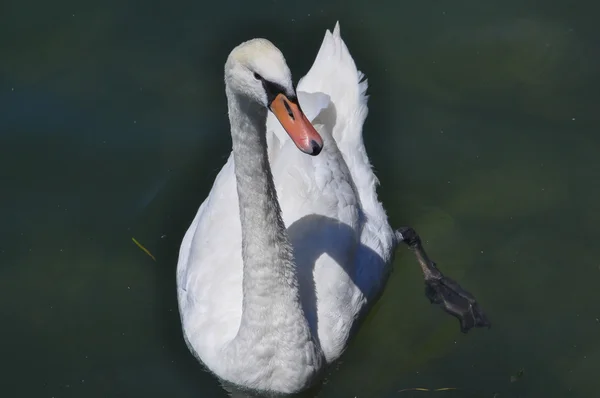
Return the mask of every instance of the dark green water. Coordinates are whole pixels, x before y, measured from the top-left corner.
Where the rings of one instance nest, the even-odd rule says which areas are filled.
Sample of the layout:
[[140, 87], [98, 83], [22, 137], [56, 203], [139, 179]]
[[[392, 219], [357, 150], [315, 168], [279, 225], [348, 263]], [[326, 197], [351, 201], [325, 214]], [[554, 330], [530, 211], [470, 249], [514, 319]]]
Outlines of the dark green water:
[[[600, 245], [599, 127], [600, 35], [594, 25], [599, 11], [594, 2], [525, 1], [366, 1], [244, 2], [154, 1], [54, 2], [5, 0], [0, 6], [0, 310], [0, 395], [4, 397], [226, 397], [225, 391], [191, 358], [182, 339], [176, 303], [174, 274], [180, 240], [230, 151], [222, 68], [229, 51], [241, 41], [258, 36], [270, 38], [284, 53], [297, 81], [311, 66], [325, 31], [341, 20], [342, 34], [360, 68], [370, 77], [370, 114], [364, 131], [367, 148], [382, 184], [379, 191], [394, 226], [411, 225], [420, 232], [431, 255], [444, 270], [476, 295], [495, 326], [462, 335], [455, 320], [426, 302], [419, 268], [408, 250], [398, 252], [393, 276], [381, 301], [317, 396], [324, 397], [592, 397], [598, 395], [600, 363]], [[397, 392], [411, 387], [460, 389], [448, 392]], [[154, 262], [132, 242], [134, 236], [158, 259]]]

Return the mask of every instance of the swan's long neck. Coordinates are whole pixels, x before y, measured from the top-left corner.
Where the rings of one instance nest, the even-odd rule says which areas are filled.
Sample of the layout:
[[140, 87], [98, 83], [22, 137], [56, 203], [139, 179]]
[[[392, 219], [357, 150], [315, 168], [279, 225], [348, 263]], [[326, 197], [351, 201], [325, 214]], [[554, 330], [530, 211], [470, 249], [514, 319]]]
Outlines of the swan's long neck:
[[306, 361], [319, 361], [320, 356], [311, 334], [300, 300], [297, 276], [292, 248], [284, 225], [268, 159], [266, 139], [266, 109], [238, 95], [227, 90], [232, 137], [242, 235], [243, 281], [243, 301], [241, 322], [238, 333], [230, 346], [231, 352], [236, 358], [229, 359], [243, 361], [253, 368], [256, 377], [264, 378], [266, 372], [276, 372], [280, 369], [311, 366]]

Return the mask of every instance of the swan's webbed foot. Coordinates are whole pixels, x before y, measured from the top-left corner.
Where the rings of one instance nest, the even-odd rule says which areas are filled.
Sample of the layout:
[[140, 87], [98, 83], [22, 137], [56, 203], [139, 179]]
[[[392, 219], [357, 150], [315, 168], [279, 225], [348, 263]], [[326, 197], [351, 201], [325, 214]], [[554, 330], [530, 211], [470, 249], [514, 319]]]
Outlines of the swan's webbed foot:
[[444, 310], [458, 319], [460, 323], [461, 331], [466, 334], [472, 327], [492, 327], [483, 311], [479, 306], [474, 297], [453, 280], [442, 275], [439, 279], [435, 279], [425, 280], [426, 288], [426, 295], [432, 303], [441, 304]]
[[421, 240], [417, 233], [410, 226], [396, 231], [397, 239], [407, 244], [415, 254], [423, 272], [426, 286], [425, 291], [426, 295], [433, 304], [440, 304], [445, 311], [458, 319], [460, 323], [461, 331], [466, 334], [472, 327], [491, 327], [491, 324], [478, 304], [474, 296], [464, 289], [457, 283], [441, 273], [434, 262], [429, 259], [422, 245]]

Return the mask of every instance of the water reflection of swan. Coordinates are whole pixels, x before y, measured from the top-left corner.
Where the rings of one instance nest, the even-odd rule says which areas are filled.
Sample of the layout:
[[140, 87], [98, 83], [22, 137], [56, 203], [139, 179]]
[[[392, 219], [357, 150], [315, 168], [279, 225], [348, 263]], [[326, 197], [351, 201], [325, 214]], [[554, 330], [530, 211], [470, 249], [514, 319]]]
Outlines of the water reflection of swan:
[[362, 126], [367, 113], [366, 81], [357, 69], [336, 25], [333, 33], [327, 32], [312, 68], [294, 90], [289, 69], [281, 52], [267, 40], [255, 39], [241, 44], [230, 53], [225, 66], [225, 81], [233, 146], [232, 154], [216, 178], [210, 194], [201, 206], [182, 242], [177, 273], [178, 297], [184, 335], [189, 348], [213, 373], [230, 383], [254, 390], [288, 393], [304, 390], [320, 379], [326, 366], [340, 357], [358, 323], [385, 286], [396, 245], [403, 240], [416, 250], [426, 275], [432, 297], [461, 319], [464, 330], [486, 322], [472, 298], [457, 286], [451, 286], [424, 254], [418, 238], [412, 229], [393, 232], [375, 190], [377, 181], [372, 171], [362, 140]]

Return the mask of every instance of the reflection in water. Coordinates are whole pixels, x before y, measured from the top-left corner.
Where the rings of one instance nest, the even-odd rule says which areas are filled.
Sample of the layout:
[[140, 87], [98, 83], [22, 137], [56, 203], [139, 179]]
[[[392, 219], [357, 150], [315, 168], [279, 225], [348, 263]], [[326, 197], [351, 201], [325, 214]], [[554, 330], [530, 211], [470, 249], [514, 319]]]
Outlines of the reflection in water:
[[[458, 2], [443, 4], [357, 1], [340, 8], [339, 2], [273, 2], [268, 5], [218, 3], [210, 14], [201, 2], [103, 2], [96, 5], [55, 2], [15, 3], [0, 12], [3, 60], [0, 66], [0, 168], [2, 176], [0, 247], [0, 308], [3, 318], [0, 352], [5, 367], [2, 391], [8, 396], [31, 397], [225, 397], [229, 395], [188, 353], [182, 339], [176, 305], [174, 273], [180, 240], [230, 149], [222, 81], [222, 65], [232, 46], [252, 36], [269, 37], [284, 51], [295, 77], [307, 72], [323, 33], [339, 18], [358, 65], [369, 76], [371, 101], [365, 132], [366, 145], [382, 184], [379, 191], [393, 225], [411, 225], [420, 232], [432, 257], [473, 292], [494, 321], [492, 330], [461, 335], [454, 320], [430, 305], [423, 296], [420, 272], [410, 253], [400, 248], [388, 288], [340, 363], [314, 395], [321, 397], [397, 396], [400, 389], [414, 387], [458, 387], [457, 396], [596, 396], [600, 353], [597, 307], [599, 192], [594, 182], [600, 171], [596, 113], [599, 61], [593, 4], [587, 0], [587, 10], [556, 2]], [[157, 257], [156, 264], [134, 245], [133, 236]], [[524, 368], [524, 376], [512, 384], [509, 378]]]

